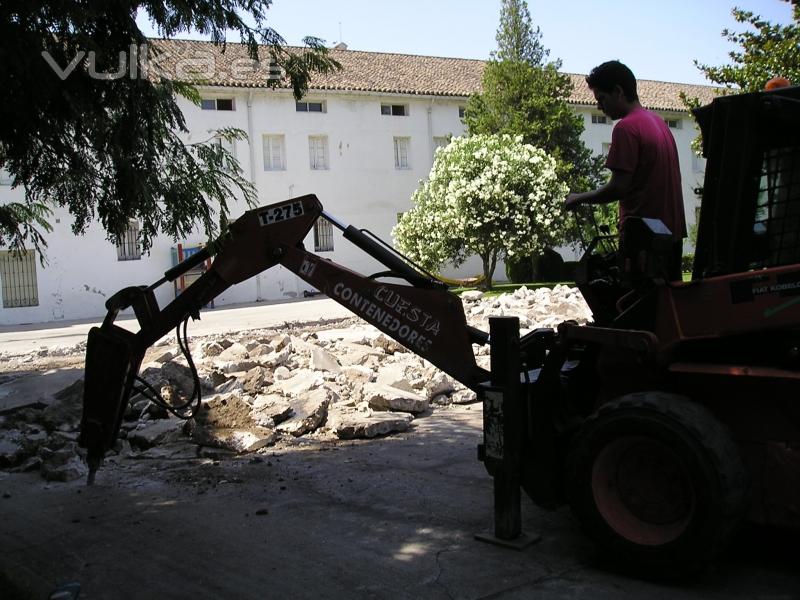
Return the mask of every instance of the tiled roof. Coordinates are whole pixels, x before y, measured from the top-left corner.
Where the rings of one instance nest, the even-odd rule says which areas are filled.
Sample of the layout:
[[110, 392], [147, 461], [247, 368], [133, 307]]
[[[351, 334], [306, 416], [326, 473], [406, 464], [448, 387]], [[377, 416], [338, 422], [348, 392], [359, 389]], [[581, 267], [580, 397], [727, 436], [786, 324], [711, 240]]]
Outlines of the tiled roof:
[[[486, 61], [478, 60], [332, 49], [329, 54], [342, 65], [342, 71], [313, 77], [310, 89], [435, 96], [466, 97], [481, 91], [481, 80]], [[206, 85], [231, 87], [265, 87], [269, 79], [269, 70], [266, 62], [254, 67], [243, 44], [229, 43], [224, 51], [210, 42], [189, 40], [150, 40], [161, 55], [155, 62], [169, 76], [184, 80], [194, 70]], [[647, 108], [671, 111], [686, 111], [680, 99], [680, 92], [684, 92], [690, 97], [699, 97], [702, 103], [709, 103], [715, 95], [716, 88], [708, 86], [638, 80], [638, 89], [641, 103]], [[574, 88], [569, 101], [578, 105], [594, 105], [595, 101], [584, 80], [584, 75], [570, 74]], [[263, 61], [267, 55], [266, 50], [261, 56]]]

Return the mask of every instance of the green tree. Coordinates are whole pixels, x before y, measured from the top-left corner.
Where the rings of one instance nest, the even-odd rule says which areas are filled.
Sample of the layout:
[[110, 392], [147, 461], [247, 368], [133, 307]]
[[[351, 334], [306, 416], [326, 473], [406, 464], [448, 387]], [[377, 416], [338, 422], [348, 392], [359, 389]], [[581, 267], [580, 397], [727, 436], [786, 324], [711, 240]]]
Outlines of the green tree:
[[555, 159], [539, 148], [524, 143], [520, 136], [478, 134], [453, 139], [447, 147], [438, 150], [428, 179], [421, 184], [412, 197], [415, 206], [404, 215], [392, 232], [400, 250], [428, 270], [436, 270], [449, 261], [459, 266], [469, 256], [478, 255], [483, 262], [484, 286], [490, 289], [497, 258], [537, 253], [554, 243], [562, 235], [566, 217], [563, 204], [567, 188], [557, 175]]
[[740, 32], [724, 29], [722, 35], [740, 48], [729, 53], [731, 64], [719, 66], [710, 66], [694, 60], [697, 67], [709, 81], [738, 91], [749, 92], [761, 91], [771, 78], [782, 76], [788, 79], [795, 85], [800, 85], [800, 5], [795, 2], [792, 11], [792, 22], [785, 25], [771, 23], [750, 11], [734, 8], [732, 14], [736, 22], [750, 27], [750, 29]]
[[[772, 23], [749, 11], [733, 7], [731, 14], [737, 23], [748, 26], [749, 30], [737, 32], [725, 28], [721, 35], [739, 47], [728, 53], [732, 63], [719, 66], [711, 66], [695, 60], [694, 64], [710, 82], [724, 86], [727, 92], [753, 92], [762, 91], [769, 80], [776, 77], [784, 77], [795, 85], [800, 85], [800, 6], [796, 2], [792, 9], [792, 22], [785, 25]], [[681, 94], [681, 98], [688, 110], [700, 105], [700, 100]], [[692, 244], [697, 244], [697, 223], [689, 227], [689, 238]], [[701, 154], [702, 140], [699, 134], [692, 142], [692, 148], [697, 154]], [[695, 189], [698, 198], [702, 199], [702, 187]]]
[[565, 102], [572, 90], [570, 77], [559, 72], [557, 62], [536, 67], [520, 61], [492, 61], [487, 64], [482, 81], [483, 92], [470, 98], [465, 115], [465, 123], [470, 134], [497, 134], [522, 135], [524, 142], [542, 148], [557, 160], [559, 173], [567, 182], [571, 189], [586, 189], [600, 182], [602, 159], [593, 155], [580, 138], [583, 128], [583, 119]]
[[532, 65], [542, 65], [549, 54], [549, 50], [545, 49], [541, 43], [542, 34], [538, 27], [534, 30], [526, 1], [514, 0], [502, 0], [500, 22], [496, 35], [498, 50], [492, 53], [493, 58], [499, 61], [526, 62]]
[[[192, 81], [172, 81], [146, 68], [147, 39], [136, 23], [138, 11], [145, 11], [161, 36], [168, 38], [189, 30], [207, 35], [224, 49], [226, 30], [238, 33], [253, 59], [259, 58], [258, 43], [266, 44], [256, 68], [281, 69], [285, 76], [268, 81], [271, 86], [290, 84], [297, 99], [303, 95], [313, 73], [324, 73], [339, 67], [318, 38], [305, 38], [305, 48], [291, 51], [277, 32], [266, 24], [266, 12], [272, 0], [8, 0], [0, 4], [0, 60], [4, 66], [4, 100], [0, 107], [0, 165], [25, 192], [24, 201], [13, 203], [0, 199], [0, 245], [21, 246], [27, 240], [40, 247], [49, 228], [48, 218], [53, 207], [66, 207], [73, 218], [72, 229], [77, 235], [98, 218], [112, 240], [118, 239], [132, 217], [141, 221], [141, 243], [146, 250], [155, 235], [185, 236], [199, 223], [211, 238], [228, 213], [228, 202], [236, 195], [252, 204], [256, 193], [222, 142], [246, 137], [240, 129], [223, 129], [199, 143], [186, 144], [181, 137], [187, 130], [176, 96], [201, 101]], [[149, 46], [149, 59], [159, 59], [157, 49]], [[118, 73], [120, 66], [128, 68], [121, 76], [97, 75]]]
[[[542, 46], [540, 28], [533, 29], [527, 3], [523, 0], [503, 0], [499, 27], [497, 34], [498, 49], [494, 54], [495, 60], [487, 62], [482, 81], [482, 93], [472, 96], [468, 102], [465, 114], [465, 123], [470, 134], [498, 134], [521, 135], [524, 142], [541, 148], [557, 160], [557, 172], [571, 190], [583, 190], [598, 186], [604, 181], [602, 157], [593, 155], [580, 138], [584, 128], [583, 120], [567, 103], [573, 88], [569, 75], [558, 72], [562, 64], [559, 60], [547, 61], [550, 52]], [[581, 237], [577, 224], [573, 222], [557, 245]]]

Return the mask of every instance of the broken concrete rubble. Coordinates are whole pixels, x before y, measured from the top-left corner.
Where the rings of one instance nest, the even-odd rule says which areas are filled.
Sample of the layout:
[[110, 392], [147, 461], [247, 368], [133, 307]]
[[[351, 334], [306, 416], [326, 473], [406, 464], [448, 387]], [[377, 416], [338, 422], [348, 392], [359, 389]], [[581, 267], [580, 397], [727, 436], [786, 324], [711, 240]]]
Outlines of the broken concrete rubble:
[[290, 418], [277, 426], [277, 430], [290, 434], [296, 437], [314, 431], [324, 423], [327, 417], [329, 406], [338, 399], [330, 389], [322, 387], [290, 401], [293, 414]]
[[252, 426], [245, 429], [215, 428], [206, 428], [198, 426], [195, 421], [189, 421], [188, 431], [193, 441], [202, 446], [209, 446], [238, 453], [251, 452], [272, 444], [277, 440], [277, 435], [274, 430], [256, 426]]
[[277, 391], [289, 397], [298, 397], [307, 392], [320, 386], [324, 383], [324, 379], [321, 373], [307, 369], [301, 369], [293, 372], [291, 377], [275, 382], [272, 388]]
[[332, 354], [320, 348], [313, 348], [311, 352], [310, 368], [316, 371], [324, 371], [339, 374], [341, 371], [341, 367], [336, 357]]
[[[120, 436], [122, 445], [115, 461], [138, 456], [154, 458], [193, 456], [207, 452], [252, 452], [279, 443], [293, 444], [298, 437], [312, 435], [319, 440], [370, 438], [408, 430], [414, 418], [452, 404], [476, 403], [477, 395], [373, 327], [354, 319], [350, 327], [324, 330], [294, 328], [288, 333], [269, 331], [221, 334], [192, 344], [194, 357], [204, 397], [202, 407], [187, 425], [140, 395], [135, 397], [126, 412]], [[15, 409], [0, 419], [0, 468], [27, 469], [41, 468], [42, 477], [66, 481], [86, 474], [75, 440], [82, 409], [83, 380], [76, 381], [44, 404]], [[553, 326], [568, 318], [584, 323], [591, 315], [579, 294], [572, 288], [557, 286], [554, 290], [521, 288], [512, 294], [486, 298], [482, 292], [466, 292], [461, 296], [469, 325], [487, 331], [491, 315], [518, 315], [524, 333], [533, 328]], [[192, 393], [195, 381], [185, 359], [171, 341], [150, 351], [141, 375], [172, 402], [184, 401]], [[490, 361], [489, 346], [472, 345], [478, 364], [487, 369]], [[79, 344], [70, 351], [83, 353], [86, 344]]]
[[246, 397], [235, 392], [217, 395], [204, 400], [200, 408], [194, 416], [194, 420], [200, 427], [211, 428], [244, 428], [255, 424], [250, 417], [251, 403], [247, 401]]
[[472, 390], [468, 390], [466, 389], [456, 392], [450, 396], [450, 399], [453, 404], [470, 404], [478, 401], [477, 394]]
[[47, 436], [46, 432], [30, 425], [24, 425], [18, 429], [12, 429], [0, 430], [0, 468], [16, 467], [37, 453], [41, 445], [47, 440]]
[[408, 363], [392, 363], [378, 369], [375, 383], [413, 392], [414, 390], [411, 379], [408, 375], [409, 367]]
[[379, 410], [386, 410], [411, 413], [416, 414], [424, 412], [429, 409], [429, 400], [411, 391], [377, 383], [364, 384], [364, 398], [372, 409]]
[[455, 391], [455, 384], [453, 380], [444, 373], [437, 370], [425, 384], [425, 388], [429, 398], [441, 395], [449, 394]]
[[409, 427], [414, 418], [412, 414], [395, 412], [378, 412], [370, 411], [366, 413], [352, 408], [342, 407], [333, 411], [329, 417], [328, 427], [340, 439], [373, 438], [377, 436], [406, 431]]
[[43, 410], [41, 416], [41, 421], [48, 430], [76, 431], [80, 425], [83, 403], [83, 380], [79, 379], [72, 384], [54, 395], [54, 401]]
[[68, 482], [85, 477], [88, 472], [80, 450], [75, 442], [67, 438], [58, 436], [52, 436], [48, 443], [39, 449], [39, 457], [41, 461], [40, 472], [42, 477], [48, 481]]
[[260, 395], [256, 397], [252, 405], [250, 416], [257, 425], [264, 427], [271, 428], [285, 421], [293, 414], [293, 410], [289, 402], [280, 395], [276, 394], [270, 394], [266, 395]]
[[127, 433], [127, 441], [133, 446], [140, 449], [147, 449], [157, 445], [178, 441], [182, 436], [182, 431], [185, 421], [175, 418], [170, 418], [141, 423], [133, 430]]
[[272, 384], [273, 380], [271, 371], [265, 367], [258, 365], [249, 370], [245, 374], [240, 380], [243, 391], [247, 394], [254, 396], [260, 393], [262, 389]]

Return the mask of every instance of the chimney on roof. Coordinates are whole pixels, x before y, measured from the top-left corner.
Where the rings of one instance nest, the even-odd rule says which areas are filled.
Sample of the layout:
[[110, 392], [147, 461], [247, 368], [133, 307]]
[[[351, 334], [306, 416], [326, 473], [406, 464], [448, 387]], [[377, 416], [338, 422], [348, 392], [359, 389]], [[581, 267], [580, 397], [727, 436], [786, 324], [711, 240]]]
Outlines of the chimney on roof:
[[333, 48], [337, 50], [347, 50], [348, 48], [347, 44], [343, 42], [338, 42]]

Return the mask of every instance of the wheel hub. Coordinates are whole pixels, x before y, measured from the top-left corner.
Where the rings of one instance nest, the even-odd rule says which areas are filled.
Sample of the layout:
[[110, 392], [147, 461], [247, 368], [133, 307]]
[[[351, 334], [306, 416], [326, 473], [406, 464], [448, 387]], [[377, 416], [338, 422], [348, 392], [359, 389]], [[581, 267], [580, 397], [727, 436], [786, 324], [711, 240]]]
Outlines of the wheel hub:
[[609, 526], [622, 536], [635, 543], [649, 545], [659, 545], [669, 543], [681, 535], [688, 525], [694, 512], [695, 494], [690, 475], [686, 467], [672, 449], [662, 442], [641, 436], [628, 436], [616, 440], [604, 447], [598, 454], [592, 469], [592, 490], [597, 508]]

